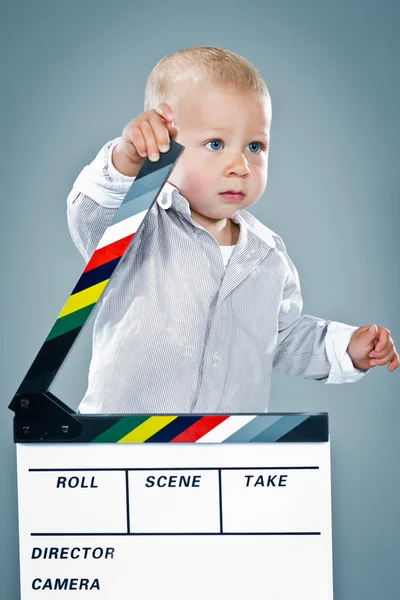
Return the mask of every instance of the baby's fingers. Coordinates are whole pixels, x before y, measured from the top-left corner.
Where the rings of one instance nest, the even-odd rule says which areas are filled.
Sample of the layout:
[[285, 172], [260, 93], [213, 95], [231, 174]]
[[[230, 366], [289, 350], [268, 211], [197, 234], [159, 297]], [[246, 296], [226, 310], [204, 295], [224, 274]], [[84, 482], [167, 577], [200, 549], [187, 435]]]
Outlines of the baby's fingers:
[[150, 117], [150, 123], [157, 142], [157, 147], [160, 152], [167, 152], [169, 149], [169, 134], [166, 122], [157, 114], [153, 112]]
[[387, 354], [391, 351], [396, 351], [392, 338], [388, 334], [386, 342], [378, 341], [376, 344], [374, 349], [372, 349], [368, 356], [372, 358], [381, 358]]
[[390, 337], [390, 331], [387, 329], [379, 325], [378, 330], [378, 341], [376, 345], [375, 344], [375, 349], [378, 353], [379, 352], [385, 349], [389, 344], [392, 341]]
[[174, 118], [174, 114], [172, 110], [169, 105], [165, 103], [161, 103], [155, 110], [155, 112], [165, 119], [166, 122], [168, 122], [172, 123]]
[[388, 370], [391, 372], [398, 368], [399, 364], [399, 355], [396, 351], [393, 359], [390, 363], [388, 367]]
[[128, 137], [128, 142], [133, 145], [139, 155], [144, 159], [147, 155], [146, 143], [141, 131], [138, 127], [135, 127], [130, 133]]
[[165, 125], [167, 128], [170, 138], [174, 139], [178, 134], [178, 127], [174, 120], [175, 118], [174, 114], [170, 106], [165, 103], [161, 103], [155, 110], [156, 113], [161, 116], [164, 121]]
[[175, 139], [177, 136], [179, 132], [178, 126], [173, 122], [172, 123], [168, 122], [167, 125], [168, 130], [170, 137], [170, 138]]
[[157, 140], [151, 124], [146, 120], [141, 123], [141, 132], [144, 138], [146, 145], [146, 149], [149, 160], [153, 162], [157, 161], [159, 158], [159, 150]]
[[383, 357], [379, 358], [375, 358], [371, 360], [370, 361], [370, 365], [373, 366], [382, 366], [392, 362], [396, 359], [397, 353], [393, 350], [389, 351], [391, 352], [386, 353]]

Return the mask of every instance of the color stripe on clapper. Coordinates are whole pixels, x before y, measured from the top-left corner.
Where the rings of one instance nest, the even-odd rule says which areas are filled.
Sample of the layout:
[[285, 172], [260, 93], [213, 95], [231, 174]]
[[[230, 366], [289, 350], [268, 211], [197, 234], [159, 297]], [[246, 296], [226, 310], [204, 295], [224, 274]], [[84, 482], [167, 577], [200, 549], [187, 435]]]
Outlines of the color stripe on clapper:
[[47, 391], [95, 306], [105, 289], [124, 254], [131, 243], [140, 242], [141, 228], [149, 211], [183, 150], [182, 146], [171, 140], [169, 152], [160, 155], [159, 161], [154, 163], [146, 160], [120, 207], [116, 212], [112, 222], [105, 232], [72, 292], [59, 314], [57, 319], [19, 388], [17, 393], [39, 393]]
[[251, 443], [279, 442], [328, 441], [328, 431], [327, 416], [323, 414], [296, 414], [276, 415], [272, 413], [259, 415], [187, 415], [177, 416], [173, 415], [133, 416], [122, 417], [118, 423], [113, 425], [92, 441], [96, 443]]

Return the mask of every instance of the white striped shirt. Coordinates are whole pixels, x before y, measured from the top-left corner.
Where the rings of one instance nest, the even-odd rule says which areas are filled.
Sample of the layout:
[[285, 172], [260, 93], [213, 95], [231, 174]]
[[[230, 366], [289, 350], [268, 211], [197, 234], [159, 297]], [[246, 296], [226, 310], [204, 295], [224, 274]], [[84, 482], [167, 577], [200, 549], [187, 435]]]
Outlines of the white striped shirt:
[[[95, 309], [92, 358], [89, 371], [88, 389], [78, 409], [83, 413], [247, 413], [268, 411], [271, 371], [275, 369], [290, 375], [337, 383], [358, 380], [365, 372], [355, 370], [346, 351], [354, 327], [302, 314], [302, 300], [297, 272], [280, 237], [245, 210], [238, 211], [232, 219], [240, 226], [239, 240], [230, 253], [225, 247], [226, 269], [220, 247], [212, 235], [191, 219], [189, 204], [176, 188], [167, 183], [149, 215], [138, 242], [129, 247]], [[119, 138], [107, 144], [77, 178], [67, 203], [68, 222], [72, 239], [87, 261], [91, 255], [134, 179], [118, 174], [111, 162], [112, 149]], [[159, 206], [172, 205], [167, 210]]]

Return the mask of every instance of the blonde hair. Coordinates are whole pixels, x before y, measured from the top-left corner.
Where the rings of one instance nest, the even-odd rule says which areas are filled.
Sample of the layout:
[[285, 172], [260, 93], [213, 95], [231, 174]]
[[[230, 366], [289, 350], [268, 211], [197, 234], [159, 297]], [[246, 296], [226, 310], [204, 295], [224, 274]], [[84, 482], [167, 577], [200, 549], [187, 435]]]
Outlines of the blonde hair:
[[169, 103], [172, 96], [175, 84], [182, 82], [189, 85], [201, 81], [206, 81], [221, 86], [229, 86], [241, 91], [249, 91], [254, 93], [257, 97], [270, 99], [267, 87], [262, 77], [251, 63], [243, 57], [229, 50], [210, 46], [198, 46], [177, 51], [164, 57], [157, 63], [148, 76], [146, 81], [144, 99], [144, 111], [154, 109], [161, 103]]

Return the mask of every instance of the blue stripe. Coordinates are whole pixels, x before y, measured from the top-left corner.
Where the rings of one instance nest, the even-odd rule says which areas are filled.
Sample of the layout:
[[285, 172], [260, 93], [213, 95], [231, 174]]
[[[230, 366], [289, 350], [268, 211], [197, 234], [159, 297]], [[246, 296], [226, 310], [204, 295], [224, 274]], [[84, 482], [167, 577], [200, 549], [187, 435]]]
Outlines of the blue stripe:
[[113, 220], [113, 224], [121, 222], [145, 210], [150, 210], [157, 194], [157, 189], [152, 189], [137, 199], [136, 198], [134, 203], [122, 204]]
[[265, 416], [259, 416], [240, 429], [229, 437], [223, 441], [226, 443], [238, 443], [242, 442], [244, 443], [249, 441], [256, 437], [256, 436], [270, 427], [277, 421], [282, 417], [278, 416], [271, 416], [267, 415]]
[[[134, 204], [135, 208], [140, 201], [140, 197], [147, 195], [149, 191], [153, 191], [153, 197], [154, 199], [154, 194], [162, 185], [171, 170], [171, 166], [174, 162], [172, 159], [172, 162], [166, 166], [157, 170], [152, 173], [147, 175], [140, 179], [137, 179], [128, 191], [124, 199], [123, 204], [127, 204], [134, 200], [135, 200]], [[134, 214], [141, 211], [136, 209]]]
[[303, 422], [309, 418], [309, 415], [285, 415], [280, 418], [275, 424], [268, 428], [251, 440], [253, 442], [276, 442], [283, 436]]
[[119, 262], [121, 258], [117, 258], [109, 262], [99, 266], [85, 273], [83, 273], [72, 292], [72, 294], [75, 294], [110, 278]]

